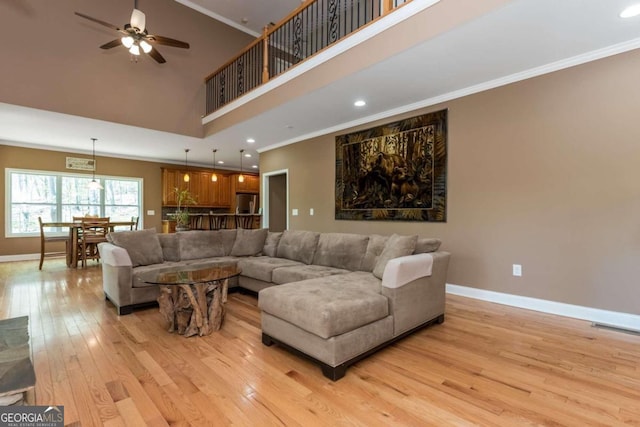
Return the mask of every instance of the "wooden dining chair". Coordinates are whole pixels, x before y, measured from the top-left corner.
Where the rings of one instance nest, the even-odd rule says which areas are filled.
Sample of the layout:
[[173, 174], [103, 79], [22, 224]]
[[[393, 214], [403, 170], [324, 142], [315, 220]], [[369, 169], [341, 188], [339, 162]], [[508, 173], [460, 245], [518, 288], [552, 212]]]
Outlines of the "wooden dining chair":
[[130, 230], [138, 230], [139, 218], [139, 216], [132, 216], [131, 219], [131, 225]]
[[[67, 254], [67, 249], [66, 247], [69, 243], [69, 239], [68, 235], [53, 235], [45, 233], [45, 228], [56, 227], [55, 223], [43, 223], [42, 218], [38, 217], [40, 232], [40, 255], [39, 270], [41, 270], [43, 265], [44, 258], [49, 257], [59, 257]], [[65, 242], [65, 251], [52, 251], [46, 252], [46, 245], [49, 243], [53, 243], [57, 243], [61, 242]]]
[[80, 220], [80, 231], [78, 239], [78, 253], [79, 253], [83, 269], [86, 265], [87, 259], [92, 259], [99, 260], [99, 253], [97, 247], [98, 243], [104, 242], [108, 241], [106, 237], [110, 230], [110, 217], [82, 217]]

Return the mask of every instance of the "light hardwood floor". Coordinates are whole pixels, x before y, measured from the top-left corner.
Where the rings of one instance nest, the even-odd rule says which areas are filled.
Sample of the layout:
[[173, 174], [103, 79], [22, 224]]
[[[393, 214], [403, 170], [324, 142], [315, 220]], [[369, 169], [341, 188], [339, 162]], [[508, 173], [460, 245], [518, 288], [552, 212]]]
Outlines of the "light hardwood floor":
[[590, 323], [448, 295], [445, 323], [425, 329], [352, 366], [344, 378], [334, 383], [323, 377], [318, 367], [275, 346], [267, 348], [261, 344], [259, 314], [255, 297], [231, 293], [223, 328], [206, 338], [187, 338], [167, 333], [156, 307], [135, 311], [132, 315], [117, 317], [114, 308], [103, 298], [100, 267], [93, 263], [86, 269], [67, 269], [62, 260], [47, 260], [41, 272], [35, 262], [0, 263], [0, 318], [29, 315], [34, 364], [37, 376], [36, 403], [42, 405], [65, 405], [65, 425], [98, 426], [179, 426], [272, 425], [305, 426], [475, 425], [530, 426], [640, 425], [640, 336], [592, 328]]

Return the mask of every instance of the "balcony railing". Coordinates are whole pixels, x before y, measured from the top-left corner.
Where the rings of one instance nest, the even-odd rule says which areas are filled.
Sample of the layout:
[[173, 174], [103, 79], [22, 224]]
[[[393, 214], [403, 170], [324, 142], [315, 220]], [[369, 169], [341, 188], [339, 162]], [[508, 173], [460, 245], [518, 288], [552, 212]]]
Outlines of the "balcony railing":
[[271, 27], [266, 27], [263, 34], [248, 46], [239, 54], [205, 79], [206, 85], [206, 116], [284, 72], [352, 33], [412, 0], [309, 0], [302, 4], [281, 22]]

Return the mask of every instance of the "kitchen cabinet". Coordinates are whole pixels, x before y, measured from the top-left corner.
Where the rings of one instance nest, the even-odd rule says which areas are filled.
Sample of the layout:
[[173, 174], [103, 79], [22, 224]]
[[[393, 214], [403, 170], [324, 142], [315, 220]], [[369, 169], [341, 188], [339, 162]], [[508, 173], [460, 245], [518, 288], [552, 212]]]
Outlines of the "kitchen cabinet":
[[217, 172], [218, 180], [214, 182], [211, 181], [211, 172], [194, 170], [189, 170], [190, 180], [188, 183], [183, 181], [184, 171], [174, 169], [162, 168], [162, 202], [163, 206], [177, 206], [175, 188], [183, 189], [188, 188], [196, 202], [196, 207], [227, 208], [231, 206], [231, 196], [230, 179], [229, 175], [223, 175]]

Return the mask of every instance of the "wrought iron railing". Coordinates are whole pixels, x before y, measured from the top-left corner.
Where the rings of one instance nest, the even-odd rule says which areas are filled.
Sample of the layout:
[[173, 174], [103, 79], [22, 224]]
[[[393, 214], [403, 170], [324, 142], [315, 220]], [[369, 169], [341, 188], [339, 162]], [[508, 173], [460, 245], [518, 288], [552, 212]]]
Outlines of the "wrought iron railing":
[[263, 35], [250, 44], [239, 54], [205, 79], [206, 85], [206, 115], [211, 113], [284, 72], [334, 43], [412, 0], [309, 0], [301, 5], [278, 24], [264, 30]]

